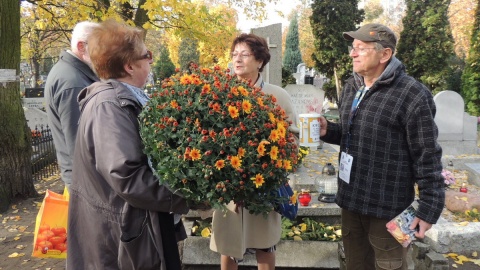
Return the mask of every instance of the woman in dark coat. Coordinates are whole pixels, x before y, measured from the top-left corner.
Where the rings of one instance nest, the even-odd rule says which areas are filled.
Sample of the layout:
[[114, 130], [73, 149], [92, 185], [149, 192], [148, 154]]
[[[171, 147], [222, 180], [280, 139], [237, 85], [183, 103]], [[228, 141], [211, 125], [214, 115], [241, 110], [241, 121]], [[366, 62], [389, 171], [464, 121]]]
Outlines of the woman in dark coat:
[[67, 270], [103, 269], [143, 269], [180, 270], [181, 266], [175, 233], [173, 213], [183, 214], [189, 212], [186, 201], [159, 183], [148, 165], [148, 159], [143, 152], [137, 116], [148, 99], [143, 92], [153, 60], [143, 41], [144, 34], [142, 30], [113, 21], [105, 21], [94, 31], [88, 40], [88, 47], [94, 70], [102, 80], [82, 90], [78, 97], [81, 112], [74, 155], [73, 180], [71, 187], [68, 224], [68, 245]]

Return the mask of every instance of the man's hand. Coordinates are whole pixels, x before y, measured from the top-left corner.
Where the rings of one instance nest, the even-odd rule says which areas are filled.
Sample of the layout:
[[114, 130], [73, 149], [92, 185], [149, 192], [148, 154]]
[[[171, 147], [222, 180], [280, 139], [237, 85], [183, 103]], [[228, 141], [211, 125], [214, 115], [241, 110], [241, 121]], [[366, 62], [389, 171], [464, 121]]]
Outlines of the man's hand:
[[322, 136], [326, 135], [328, 122], [327, 121], [322, 115], [319, 119], [320, 119], [320, 136]]
[[429, 230], [432, 226], [433, 225], [422, 220], [417, 217], [415, 217], [410, 227], [411, 230], [415, 230], [418, 226], [418, 229], [416, 233], [415, 231], [415, 237], [418, 238], [423, 239], [425, 236], [425, 232]]

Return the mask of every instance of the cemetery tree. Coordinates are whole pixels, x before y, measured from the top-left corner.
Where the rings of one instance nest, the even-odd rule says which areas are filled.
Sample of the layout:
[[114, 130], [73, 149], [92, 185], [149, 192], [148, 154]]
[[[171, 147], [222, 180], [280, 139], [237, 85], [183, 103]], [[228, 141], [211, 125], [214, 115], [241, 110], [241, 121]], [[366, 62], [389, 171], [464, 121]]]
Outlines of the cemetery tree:
[[180, 69], [185, 71], [189, 69], [191, 64], [193, 63], [198, 65], [200, 60], [200, 58], [198, 50], [198, 43], [197, 39], [190, 37], [184, 37], [181, 42], [179, 48], [179, 59]]
[[480, 46], [480, 0], [477, 0], [477, 5], [475, 13], [475, 20], [470, 43], [471, 45], [465, 67], [462, 77], [462, 95], [465, 100], [466, 108], [467, 112], [471, 114], [471, 115], [480, 116]]
[[475, 13], [478, 0], [452, 0], [448, 10], [448, 14], [453, 37], [455, 41], [455, 52], [460, 58], [464, 60], [468, 55], [470, 44], [472, 29], [474, 27]]
[[436, 92], [446, 90], [447, 84], [447, 78], [452, 75], [452, 71], [449, 67], [454, 55], [453, 47], [454, 43], [447, 15], [448, 7], [451, 0], [428, 0], [424, 1], [406, 0], [407, 8], [407, 13], [403, 20], [404, 29], [401, 33], [397, 49], [397, 56], [405, 65], [409, 74], [427, 86], [432, 91]]
[[296, 80], [291, 72], [284, 67], [282, 67], [282, 88], [284, 88], [289, 84], [296, 84]]
[[332, 100], [338, 100], [342, 87], [342, 83], [347, 77], [351, 75], [352, 66], [347, 47], [350, 45], [343, 37], [342, 32], [355, 30], [360, 22], [363, 21], [364, 11], [358, 9], [358, 0], [314, 0], [312, 4], [312, 15], [310, 18], [311, 25], [314, 37], [314, 41], [315, 51], [312, 56], [315, 63], [315, 69], [330, 79], [335, 86], [336, 92], [328, 91], [325, 92], [326, 97]]
[[27, 61], [31, 69], [31, 74], [22, 74], [24, 77], [24, 82], [30, 83], [30, 79], [34, 83], [31, 87], [40, 87], [40, 75], [47, 75], [50, 70], [51, 66], [46, 69], [44, 68], [47, 59], [53, 59], [49, 56], [53, 55], [58, 56], [60, 49], [70, 45], [67, 41], [62, 42], [64, 37], [64, 31], [52, 30], [52, 25], [43, 26], [39, 27], [38, 21], [42, 23], [43, 19], [38, 17], [38, 6], [32, 5], [23, 5], [21, 8], [21, 57]]
[[[310, 22], [310, 18], [312, 14], [312, 10], [309, 3], [304, 0], [302, 0], [302, 5], [297, 7], [298, 19], [299, 44], [299, 48], [301, 53], [303, 63], [310, 68], [314, 67], [314, 63], [311, 57], [314, 51], [314, 39]], [[286, 40], [286, 36], [283, 43], [285, 44]]]
[[160, 47], [159, 51], [160, 53], [159, 58], [155, 64], [153, 70], [154, 68], [154, 72], [156, 79], [156, 80], [160, 81], [164, 79], [169, 77], [175, 73], [175, 66], [170, 58], [169, 52], [167, 47], [162, 44]]
[[299, 42], [298, 21], [297, 16], [295, 13], [290, 23], [289, 28], [286, 39], [284, 56], [283, 61], [283, 67], [293, 73], [297, 72], [297, 66], [302, 63], [302, 58], [299, 47]]
[[[260, 19], [266, 19], [267, 3], [278, 3], [280, 0], [212, 0], [190, 1], [166, 0], [160, 1], [144, 0], [22, 0], [38, 7], [38, 17], [43, 19], [37, 22], [39, 29], [49, 27], [53, 30], [63, 31], [66, 37], [76, 23], [84, 20], [103, 21], [108, 18], [114, 18], [142, 28], [150, 33], [155, 30], [159, 30], [166, 35], [184, 36], [188, 33], [199, 40], [199, 48], [202, 52], [201, 57], [201, 65], [209, 65], [213, 63], [226, 66], [230, 59], [229, 55], [223, 51], [225, 44], [230, 44], [237, 34], [236, 26], [239, 12], [245, 14], [247, 18]], [[173, 62], [178, 66], [178, 58], [173, 52], [172, 47], [168, 44]], [[147, 44], [152, 51], [156, 51], [156, 47], [159, 43]], [[179, 50], [177, 45], [175, 51]]]
[[[15, 197], [29, 197], [37, 195], [33, 183], [33, 179], [31, 173], [31, 135], [27, 125], [20, 97], [20, 92], [18, 76], [16, 80], [14, 75], [19, 74], [20, 56], [20, 5], [18, 1], [4, 0], [0, 0], [0, 49], [0, 92], [0, 146], [0, 212], [7, 210], [10, 204]], [[13, 72], [13, 78], [6, 76], [6, 72]]]

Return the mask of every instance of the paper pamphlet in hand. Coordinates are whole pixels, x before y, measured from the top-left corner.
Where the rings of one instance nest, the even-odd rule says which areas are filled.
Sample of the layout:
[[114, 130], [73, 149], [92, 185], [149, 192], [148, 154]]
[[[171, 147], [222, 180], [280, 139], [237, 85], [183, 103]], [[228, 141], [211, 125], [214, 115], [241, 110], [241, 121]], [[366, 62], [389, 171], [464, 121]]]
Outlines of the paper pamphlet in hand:
[[415, 217], [416, 213], [415, 207], [411, 205], [397, 216], [386, 224], [387, 229], [392, 235], [403, 247], [407, 247], [415, 238], [415, 234], [416, 230], [412, 230], [409, 228]]

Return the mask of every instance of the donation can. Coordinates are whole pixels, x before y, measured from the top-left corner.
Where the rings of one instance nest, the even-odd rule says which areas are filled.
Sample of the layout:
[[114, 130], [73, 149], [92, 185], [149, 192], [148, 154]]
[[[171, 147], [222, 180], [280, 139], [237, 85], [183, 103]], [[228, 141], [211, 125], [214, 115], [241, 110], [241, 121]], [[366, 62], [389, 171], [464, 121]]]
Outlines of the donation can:
[[316, 113], [311, 113], [307, 114], [299, 114], [300, 130], [299, 138], [300, 142], [300, 146], [311, 147], [319, 146], [321, 141], [320, 140], [320, 114]]

